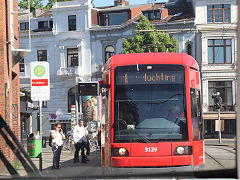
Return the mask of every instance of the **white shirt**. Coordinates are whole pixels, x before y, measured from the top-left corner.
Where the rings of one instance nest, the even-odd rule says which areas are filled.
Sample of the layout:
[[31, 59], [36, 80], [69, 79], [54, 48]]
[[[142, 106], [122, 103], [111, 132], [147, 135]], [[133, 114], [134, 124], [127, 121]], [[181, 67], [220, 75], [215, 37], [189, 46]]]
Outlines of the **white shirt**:
[[86, 134], [84, 126], [81, 126], [81, 127], [78, 125], [77, 124], [74, 128], [73, 133], [73, 140], [76, 142], [81, 143], [82, 141], [87, 142]]
[[50, 133], [56, 133], [56, 138], [54, 139], [52, 139], [52, 146], [62, 146], [63, 145], [62, 134], [61, 136], [60, 132], [56, 132], [55, 130], [50, 130]]

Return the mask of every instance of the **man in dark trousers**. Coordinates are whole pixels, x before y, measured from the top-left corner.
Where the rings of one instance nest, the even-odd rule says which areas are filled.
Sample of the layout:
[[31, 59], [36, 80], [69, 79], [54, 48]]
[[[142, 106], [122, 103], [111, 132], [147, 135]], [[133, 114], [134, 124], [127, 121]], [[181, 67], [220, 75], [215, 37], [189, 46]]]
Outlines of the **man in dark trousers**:
[[75, 145], [75, 146], [74, 163], [79, 162], [79, 152], [81, 148], [81, 151], [82, 163], [86, 163], [87, 161], [86, 162], [86, 157], [84, 149], [86, 147], [87, 143], [87, 139], [85, 129], [83, 124], [85, 123], [81, 120], [80, 120], [78, 125], [75, 126], [73, 132], [73, 138]]

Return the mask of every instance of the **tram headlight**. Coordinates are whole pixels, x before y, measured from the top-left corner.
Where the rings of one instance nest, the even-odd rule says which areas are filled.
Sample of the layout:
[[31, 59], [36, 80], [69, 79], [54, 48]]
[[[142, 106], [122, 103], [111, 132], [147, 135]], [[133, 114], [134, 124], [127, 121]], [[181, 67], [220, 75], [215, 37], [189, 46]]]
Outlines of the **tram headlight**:
[[120, 154], [118, 155], [124, 156], [126, 154], [127, 150], [124, 148], [119, 148], [118, 153]]
[[174, 151], [174, 153], [172, 154], [177, 155], [191, 155], [192, 153], [192, 146], [178, 146]]
[[129, 153], [127, 149], [123, 148], [112, 148], [112, 156], [129, 156]]
[[184, 147], [177, 147], [176, 151], [177, 151], [178, 154], [184, 154]]

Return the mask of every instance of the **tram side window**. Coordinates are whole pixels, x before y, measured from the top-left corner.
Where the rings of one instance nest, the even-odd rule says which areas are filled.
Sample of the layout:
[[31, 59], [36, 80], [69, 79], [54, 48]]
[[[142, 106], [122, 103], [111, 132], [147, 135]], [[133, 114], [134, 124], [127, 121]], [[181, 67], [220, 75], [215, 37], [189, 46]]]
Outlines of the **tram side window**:
[[191, 89], [190, 91], [191, 97], [191, 108], [192, 126], [193, 136], [193, 140], [198, 140], [203, 138], [202, 135], [203, 126], [201, 114], [201, 106], [200, 95], [200, 91], [195, 89]]

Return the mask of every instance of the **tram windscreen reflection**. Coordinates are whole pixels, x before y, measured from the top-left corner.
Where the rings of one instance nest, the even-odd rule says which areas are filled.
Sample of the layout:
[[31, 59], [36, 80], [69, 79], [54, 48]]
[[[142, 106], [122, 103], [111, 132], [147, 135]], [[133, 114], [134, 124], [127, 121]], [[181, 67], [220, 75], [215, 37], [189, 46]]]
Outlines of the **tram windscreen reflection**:
[[184, 67], [179, 65], [139, 65], [137, 69], [136, 66], [128, 66], [116, 67], [115, 72], [114, 111], [114, 142], [143, 142], [145, 143], [163, 141], [186, 140], [188, 139], [185, 99]]

